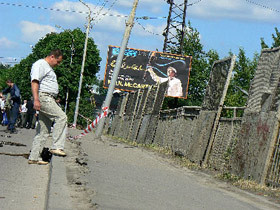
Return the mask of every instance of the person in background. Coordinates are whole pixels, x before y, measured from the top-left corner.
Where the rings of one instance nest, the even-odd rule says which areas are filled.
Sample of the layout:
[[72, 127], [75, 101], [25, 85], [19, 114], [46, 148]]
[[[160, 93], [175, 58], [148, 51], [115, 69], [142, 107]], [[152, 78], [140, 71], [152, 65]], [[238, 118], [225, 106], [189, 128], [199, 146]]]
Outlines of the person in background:
[[35, 129], [38, 124], [39, 120], [39, 111], [35, 111], [35, 113], [34, 113], [32, 122], [31, 127], [33, 129]]
[[[5, 125], [8, 125], [10, 117], [11, 109], [12, 105], [11, 98], [11, 96], [9, 92], [5, 97], [4, 104], [4, 115], [5, 115], [7, 120], [6, 121]], [[5, 132], [9, 132], [8, 127], [7, 128]]]
[[5, 103], [6, 99], [5, 95], [2, 95], [2, 101], [0, 105], [1, 109], [1, 113], [2, 117], [1, 125], [4, 126], [8, 124], [7, 113], [6, 115], [5, 107]]
[[11, 134], [13, 133], [17, 133], [17, 130], [15, 129], [15, 125], [19, 112], [20, 105], [21, 101], [20, 96], [20, 91], [17, 85], [10, 79], [9, 78], [6, 82], [6, 84], [9, 86], [1, 93], [5, 94], [10, 93], [11, 102], [12, 102], [11, 110], [10, 114], [9, 123], [7, 129]]
[[27, 105], [27, 117], [26, 124], [23, 125], [25, 128], [30, 129], [32, 125], [34, 116], [36, 112], [34, 108], [33, 109], [34, 104], [33, 101], [33, 97], [31, 97], [30, 100], [28, 100], [26, 107]]
[[55, 100], [57, 104], [61, 109], [62, 107], [61, 102], [61, 98], [59, 97], [58, 96], [56, 100]]
[[21, 109], [21, 105], [20, 103], [18, 115], [16, 120], [15, 127], [20, 127], [22, 122]]
[[3, 94], [1, 93], [0, 93], [0, 122], [2, 125], [3, 117], [4, 106], [2, 108], [2, 104], [3, 102], [3, 106], [4, 104]]
[[20, 127], [22, 128], [26, 126], [27, 118], [27, 100], [24, 100], [23, 104], [21, 106], [21, 122]]

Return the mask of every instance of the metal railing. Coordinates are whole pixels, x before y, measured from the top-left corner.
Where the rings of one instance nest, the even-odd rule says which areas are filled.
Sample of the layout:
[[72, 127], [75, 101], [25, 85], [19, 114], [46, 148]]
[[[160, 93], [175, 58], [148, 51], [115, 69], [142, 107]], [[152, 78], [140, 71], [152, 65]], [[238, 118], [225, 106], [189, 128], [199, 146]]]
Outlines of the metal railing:
[[[160, 111], [160, 118], [164, 120], [165, 119], [176, 119], [182, 117], [194, 117], [198, 116], [200, 112], [202, 107], [200, 106], [184, 106], [182, 107], [177, 108], [173, 109], [163, 110]], [[222, 112], [222, 116], [221, 120], [231, 119], [232, 120], [240, 120], [243, 115], [244, 111], [246, 107], [245, 106], [241, 107], [228, 107], [224, 106]], [[228, 111], [228, 112], [226, 115], [225, 113]]]

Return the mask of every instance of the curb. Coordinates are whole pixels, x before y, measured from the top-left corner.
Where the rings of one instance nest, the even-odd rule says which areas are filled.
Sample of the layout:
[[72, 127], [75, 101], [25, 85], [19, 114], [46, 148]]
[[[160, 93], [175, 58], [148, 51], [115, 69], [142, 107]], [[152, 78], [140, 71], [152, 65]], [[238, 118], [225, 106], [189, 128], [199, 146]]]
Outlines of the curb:
[[54, 157], [52, 157], [51, 166], [52, 166], [50, 172], [51, 172], [50, 176], [50, 180], [48, 188], [48, 193], [47, 200], [46, 209], [55, 210], [72, 210], [72, 200], [70, 195], [70, 191], [69, 187], [67, 183], [66, 170], [66, 168], [63, 157], [52, 156]]
[[48, 180], [48, 182], [46, 192], [45, 201], [44, 210], [48, 210], [49, 198], [50, 189], [51, 179], [53, 165], [52, 164], [52, 160], [49, 165]]

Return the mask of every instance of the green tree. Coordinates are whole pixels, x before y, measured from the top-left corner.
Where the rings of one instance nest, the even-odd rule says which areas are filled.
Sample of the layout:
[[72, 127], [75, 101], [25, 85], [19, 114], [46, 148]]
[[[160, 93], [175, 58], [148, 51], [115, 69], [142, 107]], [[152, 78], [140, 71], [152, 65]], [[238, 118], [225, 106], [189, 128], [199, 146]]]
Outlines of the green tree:
[[99, 94], [102, 95], [106, 95], [108, 91], [108, 89], [105, 89], [103, 85], [104, 84], [104, 80], [100, 80], [98, 84], [99, 86]]
[[[271, 48], [279, 47], [280, 45], [280, 33], [278, 29], [278, 28], [275, 27], [275, 34], [272, 34], [272, 38], [273, 42], [272, 43]], [[261, 38], [261, 45], [262, 49], [265, 48], [269, 48], [269, 46], [265, 43], [264, 38]]]
[[267, 44], [265, 43], [264, 38], [261, 38], [261, 47], [262, 49], [267, 48], [269, 48]]
[[3, 90], [6, 86], [6, 81], [9, 77], [9, 70], [10, 66], [2, 65], [4, 64], [0, 63], [0, 91]]
[[[200, 33], [192, 26], [190, 22], [188, 22], [187, 30], [184, 37], [182, 53], [179, 47], [169, 47], [168, 49], [171, 53], [180, 54], [180, 52], [185, 55], [192, 56], [192, 62], [189, 81], [188, 96], [187, 100], [181, 99], [171, 98], [169, 97], [164, 100], [163, 108], [173, 108], [185, 105], [191, 106], [189, 105], [197, 106], [201, 105], [204, 97], [206, 87], [209, 77], [212, 65], [214, 61], [219, 59], [219, 56], [217, 52], [213, 50], [206, 52], [204, 51], [203, 46], [200, 40]], [[177, 37], [178, 43], [182, 39], [179, 32]]]
[[[250, 83], [254, 76], [255, 71], [258, 63], [259, 55], [255, 54], [252, 60], [246, 56], [245, 50], [242, 48], [240, 48], [239, 51], [233, 72], [233, 76], [229, 87], [225, 101], [225, 105], [227, 106], [240, 107], [245, 106], [247, 101], [248, 97], [245, 92], [249, 93]], [[228, 111], [226, 115], [230, 115], [232, 114]]]
[[[30, 71], [33, 63], [37, 60], [46, 57], [49, 52], [53, 49], [60, 48], [63, 52], [63, 62], [58, 67], [54, 68], [55, 72], [56, 72], [59, 85], [59, 95], [62, 100], [62, 104], [65, 104], [66, 94], [68, 90], [69, 92], [68, 104], [75, 103], [78, 91], [81, 67], [83, 57], [83, 53], [85, 38], [86, 34], [78, 28], [73, 30], [69, 30], [59, 33], [52, 33], [48, 34], [37, 43], [34, 47], [31, 54], [24, 59], [10, 71], [11, 78], [15, 80], [21, 90], [23, 98], [28, 98], [31, 96], [30, 79]], [[88, 92], [89, 90], [89, 85], [96, 83], [96, 74], [99, 70], [100, 66], [99, 66], [101, 59], [99, 55], [99, 51], [92, 38], [88, 38], [87, 54], [83, 76], [83, 82], [80, 101], [86, 101], [90, 96]], [[81, 103], [79, 110], [83, 110], [87, 103]], [[74, 40], [74, 53], [71, 49], [71, 45]], [[73, 112], [73, 107], [70, 105], [69, 113]], [[70, 123], [74, 118], [68, 116]]]

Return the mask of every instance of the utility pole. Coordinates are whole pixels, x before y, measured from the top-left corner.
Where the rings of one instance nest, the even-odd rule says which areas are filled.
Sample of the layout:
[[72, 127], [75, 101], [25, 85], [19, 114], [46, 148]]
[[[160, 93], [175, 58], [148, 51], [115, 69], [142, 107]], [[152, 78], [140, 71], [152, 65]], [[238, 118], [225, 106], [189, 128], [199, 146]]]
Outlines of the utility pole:
[[91, 18], [91, 12], [92, 14], [90, 7], [81, 0], [78, 0], [82, 3], [89, 9], [88, 22], [87, 28], [86, 31], [86, 36], [85, 40], [84, 47], [83, 57], [81, 70], [80, 77], [79, 85], [78, 94], [76, 101], [76, 104], [74, 116], [73, 127], [76, 127], [77, 120], [79, 109], [79, 105], [81, 90], [82, 87], [83, 75], [85, 63], [87, 49], [88, 37], [89, 31], [91, 24], [92, 19]]
[[[182, 49], [183, 49], [184, 38], [185, 34], [185, 22], [186, 16], [187, 4], [188, 0], [184, 0], [183, 3], [176, 3], [176, 0], [167, 0], [167, 3], [170, 5], [169, 10], [169, 14], [167, 20], [167, 25], [163, 34], [164, 38], [165, 37], [163, 49], [163, 52], [170, 52], [170, 48], [173, 47], [179, 47], [180, 52], [178, 53], [182, 54], [183, 53]], [[178, 44], [178, 35], [177, 35], [178, 31], [180, 32], [181, 40], [180, 39]]]
[[[75, 48], [74, 45], [74, 37], [72, 33], [70, 33], [72, 37], [71, 50], [70, 66], [71, 71], [72, 69], [72, 65]], [[67, 112], [68, 103], [69, 93], [69, 87], [67, 87], [66, 97], [65, 102], [65, 115]]]
[[[122, 62], [127, 45], [130, 35], [132, 29], [134, 24], [134, 21], [136, 10], [138, 3], [139, 0], [135, 0], [133, 4], [133, 8], [132, 9], [128, 20], [126, 24], [126, 27], [123, 38], [119, 54], [117, 58], [116, 65], [113, 71], [113, 74], [111, 82], [109, 86], [105, 101], [103, 104], [103, 107], [109, 107], [112, 99], [113, 93], [115, 86], [119, 73]], [[101, 118], [100, 120], [95, 134], [97, 138], [100, 138], [102, 134], [102, 131], [104, 126], [105, 118]]]
[[[71, 30], [64, 29], [64, 28], [58, 25], [55, 25], [55, 27], [56, 27], [63, 30], [63, 31], [68, 32], [71, 36], [72, 40], [71, 45], [71, 50], [70, 65], [69, 63], [70, 69], [72, 69], [73, 58], [75, 49], [74, 43], [75, 39], [74, 41], [74, 36], [71, 31]], [[67, 87], [65, 102], [65, 108], [64, 112], [67, 113], [68, 100], [69, 94], [69, 87]]]

